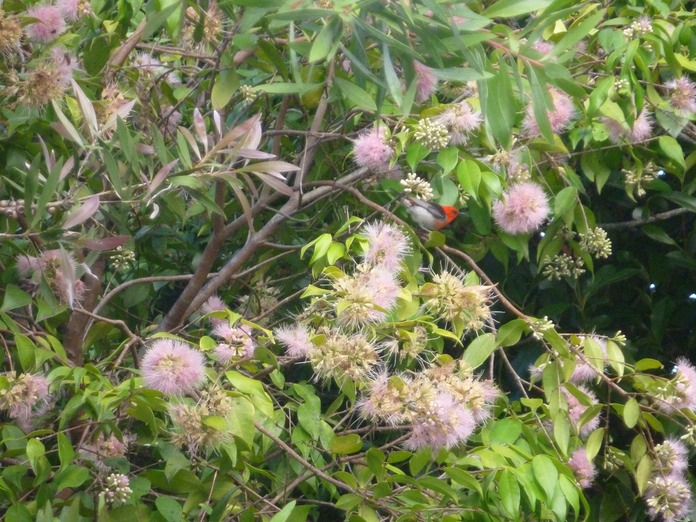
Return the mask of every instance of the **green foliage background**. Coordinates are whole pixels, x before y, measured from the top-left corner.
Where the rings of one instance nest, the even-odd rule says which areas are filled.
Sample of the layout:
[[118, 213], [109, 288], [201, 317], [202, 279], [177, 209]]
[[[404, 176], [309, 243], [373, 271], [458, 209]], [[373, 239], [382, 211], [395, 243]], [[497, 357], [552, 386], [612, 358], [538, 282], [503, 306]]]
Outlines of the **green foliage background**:
[[[0, 440], [0, 508], [7, 520], [505, 520], [646, 520], [643, 496], [653, 472], [654, 447], [666, 437], [691, 433], [695, 415], [688, 407], [666, 415], [655, 403], [660, 390], [670, 385], [677, 356], [691, 357], [696, 343], [695, 116], [670, 106], [669, 80], [696, 76], [696, 21], [692, 3], [676, 1], [578, 2], [566, 0], [410, 1], [225, 0], [215, 4], [168, 0], [92, 0], [91, 9], [48, 46], [24, 38], [0, 61], [0, 260], [3, 266], [0, 323], [5, 394], [12, 389], [10, 372], [44, 374], [50, 380], [51, 407], [28, 428], [17, 425], [6, 410]], [[317, 329], [335, 324], [318, 310], [317, 300], [331, 308], [339, 298], [327, 289], [326, 279], [350, 272], [366, 247], [362, 221], [393, 221], [405, 228], [413, 246], [401, 275], [405, 291], [379, 338], [408, 336], [416, 325], [427, 327], [429, 364], [464, 359], [495, 380], [503, 392], [489, 421], [465, 443], [450, 449], [406, 451], [399, 428], [368, 423], [355, 409], [366, 384], [315, 378], [311, 366], [286, 356], [272, 329], [307, 313]], [[138, 363], [153, 337], [179, 337], [210, 354], [215, 344], [200, 306], [218, 294], [230, 309], [218, 317], [253, 329], [256, 355], [222, 366], [209, 357], [208, 376], [233, 403], [232, 413], [201, 421], [218, 443], [196, 451], [177, 442], [169, 408], [176, 400], [144, 386]], [[431, 277], [421, 267], [438, 272], [456, 267], [496, 287], [495, 323], [484, 332], [467, 333], [428, 314], [420, 291]], [[549, 197], [553, 217], [537, 233], [512, 236], [501, 231], [491, 219], [491, 207], [510, 182], [495, 158], [518, 153]], [[483, 123], [465, 145], [429, 150], [413, 137], [419, 122], [463, 98], [482, 114]], [[409, 226], [398, 180], [411, 171], [430, 182], [438, 203], [467, 209], [447, 230], [426, 234]], [[80, 302], [62, 302], [46, 278], [29, 287], [17, 269], [19, 255], [36, 256], [48, 249], [71, 254], [87, 291]], [[597, 361], [596, 346], [581, 334], [613, 339], [612, 360], [599, 363], [592, 386], [599, 399], [582, 421], [600, 417], [600, 428], [584, 440], [568, 417], [567, 390], [586, 406], [593, 402], [568, 379], [584, 356]], [[31, 105], [21, 96], [32, 71], [50, 59], [53, 48], [75, 56], [74, 82], [58, 97]], [[387, 129], [397, 153], [388, 176], [355, 166], [352, 141], [379, 121]], [[618, 121], [627, 132], [643, 110], [655, 118], [651, 137], [636, 143], [610, 141], [606, 119]], [[570, 453], [582, 447], [600, 470], [595, 485], [582, 490], [567, 463]], [[576, 112], [567, 130], [554, 134], [549, 119], [553, 88], [571, 97]], [[595, 259], [580, 246], [580, 235], [597, 226], [606, 230], [613, 246], [609, 259]], [[579, 277], [545, 278], [543, 269], [559, 253], [583, 260], [586, 271]], [[109, 505], [102, 492], [111, 471], [128, 475], [132, 494], [122, 506]], [[428, 65], [439, 81], [438, 90], [419, 104], [414, 60]], [[130, 441], [126, 455], [101, 462], [97, 446], [100, 435]], [[28, 27], [27, 2], [4, 0], [2, 11]], [[522, 124], [527, 105], [538, 120], [539, 136], [525, 134]], [[528, 367], [536, 361], [547, 364], [540, 381], [529, 385]], [[649, 32], [626, 31], [642, 20], [651, 22]], [[419, 369], [417, 360], [396, 363], [403, 372]], [[540, 41], [554, 44], [550, 53], [533, 48]], [[626, 172], [643, 177], [638, 184], [627, 182]], [[545, 317], [554, 328], [538, 329]]]

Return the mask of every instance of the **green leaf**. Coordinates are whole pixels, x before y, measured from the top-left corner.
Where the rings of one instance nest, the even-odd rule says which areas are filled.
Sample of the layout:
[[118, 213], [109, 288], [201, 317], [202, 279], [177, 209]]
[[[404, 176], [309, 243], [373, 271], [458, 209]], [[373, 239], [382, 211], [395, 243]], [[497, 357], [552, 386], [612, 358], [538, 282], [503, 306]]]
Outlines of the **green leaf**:
[[552, 0], [502, 0], [495, 3], [483, 11], [483, 15], [489, 18], [511, 18], [541, 10], [551, 5]]
[[17, 333], [14, 337], [16, 345], [19, 362], [23, 371], [28, 372], [33, 370], [35, 365], [35, 356], [37, 348], [31, 339], [24, 335]]
[[625, 361], [623, 352], [617, 343], [611, 340], [607, 340], [606, 343], [607, 360], [609, 364], [614, 370], [620, 378], [624, 375], [625, 367]]
[[294, 509], [295, 509], [296, 501], [293, 500], [271, 518], [269, 522], [287, 522], [290, 518]]
[[639, 419], [641, 415], [641, 411], [640, 406], [638, 402], [635, 398], [632, 398], [625, 404], [623, 412], [623, 417], [625, 424], [628, 428], [633, 428], [637, 424]]
[[519, 514], [521, 495], [520, 487], [516, 476], [508, 470], [504, 470], [499, 474], [498, 483], [498, 494], [499, 494], [502, 506], [507, 515], [513, 519], [517, 519]]
[[505, 418], [492, 422], [491, 424], [489, 435], [489, 444], [494, 445], [514, 444], [522, 433], [522, 424], [519, 420], [512, 418]]
[[508, 347], [514, 345], [519, 341], [527, 326], [527, 323], [521, 319], [515, 319], [502, 325], [499, 329], [497, 335], [497, 345], [501, 347]]
[[343, 436], [338, 436], [334, 438], [331, 447], [331, 451], [335, 454], [341, 455], [355, 453], [361, 450], [363, 446], [363, 443], [359, 435], [354, 434]]
[[161, 495], [156, 498], [155, 503], [157, 510], [167, 522], [181, 522], [183, 514], [182, 506], [170, 496]]
[[35, 474], [38, 474], [38, 463], [39, 459], [45, 455], [45, 447], [42, 442], [35, 438], [32, 438], [28, 440], [26, 448], [26, 454], [28, 459]]
[[591, 433], [588, 438], [586, 442], [585, 447], [586, 455], [589, 461], [592, 461], [599, 452], [604, 438], [605, 428], [598, 428]]
[[7, 311], [22, 307], [31, 304], [32, 300], [31, 296], [15, 285], [9, 284], [6, 288], [2, 306], [0, 309], [2, 311]]
[[215, 77], [211, 94], [211, 100], [213, 109], [220, 111], [227, 105], [239, 88], [239, 78], [235, 70], [231, 68], [227, 68], [221, 70]]
[[540, 454], [534, 456], [532, 460], [532, 466], [535, 480], [542, 488], [546, 495], [546, 500], [551, 501], [554, 497], [554, 493], [556, 489], [558, 481], [558, 472], [551, 459], [545, 455]]
[[636, 484], [638, 491], [639, 495], [642, 495], [646, 488], [649, 480], [652, 475], [653, 466], [652, 459], [649, 454], [645, 454], [641, 459], [636, 468], [635, 477]]
[[641, 228], [642, 232], [646, 234], [649, 238], [660, 243], [672, 246], [678, 246], [677, 242], [665, 231], [657, 225], [652, 224], [648, 224]]
[[661, 136], [658, 142], [660, 148], [667, 158], [671, 160], [676, 169], [676, 173], [681, 179], [686, 169], [686, 165], [682, 148], [675, 138], [671, 136]]
[[463, 361], [469, 364], [471, 368], [475, 369], [485, 362], [496, 347], [495, 336], [489, 332], [485, 334], [481, 335], [469, 344], [462, 357], [462, 361]]
[[59, 458], [62, 468], [63, 468], [70, 464], [74, 458], [75, 452], [69, 439], [64, 433], [60, 432], [57, 435], [57, 441]]
[[573, 211], [578, 199], [578, 193], [576, 187], [567, 187], [563, 189], [556, 195], [554, 205], [554, 213], [557, 218], [562, 218], [566, 220], [567, 223], [570, 218], [572, 221]]
[[550, 124], [548, 115], [549, 113], [547, 95], [548, 88], [544, 85], [540, 81], [533, 66], [529, 65], [526, 68], [530, 83], [532, 97], [533, 113], [542, 136], [550, 143], [554, 143], [554, 135]]
[[345, 96], [349, 100], [357, 107], [372, 112], [377, 112], [377, 106], [372, 96], [363, 89], [351, 82], [339, 77], [334, 79], [334, 83]]
[[650, 358], [645, 358], [636, 362], [635, 367], [635, 371], [640, 372], [656, 369], [662, 369], [663, 365], [660, 361]]
[[60, 472], [56, 478], [56, 490], [59, 491], [65, 488], [77, 488], [81, 486], [89, 479], [90, 475], [89, 471], [86, 467], [70, 465]]
[[325, 25], [314, 40], [310, 51], [308, 59], [310, 63], [315, 63], [327, 59], [331, 59], [337, 48], [343, 32], [343, 22], [340, 17], [334, 17]]
[[440, 150], [436, 159], [437, 164], [441, 166], [443, 170], [442, 174], [445, 175], [452, 171], [457, 164], [458, 160], [459, 151], [457, 147], [450, 147]]
[[275, 82], [277, 83], [258, 85], [254, 89], [270, 94], [305, 94], [310, 91], [321, 88], [324, 85], [320, 83], [302, 83], [280, 82]]

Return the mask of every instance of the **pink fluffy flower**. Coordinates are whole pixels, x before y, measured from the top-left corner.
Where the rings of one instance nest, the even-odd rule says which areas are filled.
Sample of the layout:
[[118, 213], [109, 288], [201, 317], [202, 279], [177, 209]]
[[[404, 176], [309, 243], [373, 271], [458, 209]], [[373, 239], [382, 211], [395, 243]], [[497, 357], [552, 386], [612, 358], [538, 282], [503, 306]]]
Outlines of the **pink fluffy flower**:
[[[566, 389], [562, 389], [568, 404], [568, 415], [571, 421], [576, 428], [578, 427], [580, 420], [584, 413], [591, 407], [583, 403]], [[599, 417], [595, 415], [593, 418], [583, 424], [579, 429], [579, 433], [582, 438], [585, 438], [599, 426]], [[578, 385], [577, 388], [580, 392], [586, 395], [592, 406], [598, 403], [596, 395], [590, 390], [582, 385]]]
[[39, 265], [38, 258], [33, 256], [23, 255], [24, 254], [17, 256], [17, 268], [19, 275], [26, 278], [39, 269]]
[[[590, 364], [589, 358], [587, 363], [586, 361], [578, 360], [575, 368], [569, 380], [574, 383], [578, 383], [592, 381], [596, 379], [598, 375], [596, 367]], [[598, 337], [591, 337], [599, 346], [603, 353], [604, 359], [603, 363], [606, 363], [607, 354], [606, 349], [606, 340]]]
[[183, 342], [170, 339], [158, 339], [150, 347], [143, 358], [141, 366], [143, 378], [147, 387], [158, 390], [167, 395], [179, 395], [191, 392], [203, 385], [205, 378], [205, 363], [203, 354]]
[[635, 120], [631, 128], [622, 123], [610, 118], [603, 118], [603, 122], [609, 134], [609, 140], [616, 144], [620, 144], [625, 140], [632, 144], [642, 143], [651, 137], [653, 129], [653, 121], [651, 116], [647, 110], [643, 110], [639, 116]]
[[465, 101], [453, 106], [435, 118], [435, 122], [446, 126], [450, 134], [450, 144], [457, 145], [464, 145], [468, 140], [468, 135], [478, 128], [482, 121], [481, 114], [474, 111], [470, 105]]
[[311, 340], [311, 333], [305, 326], [301, 324], [295, 325], [285, 325], [274, 330], [274, 334], [280, 343], [285, 346], [287, 353], [290, 357], [303, 357], [307, 358], [315, 348]]
[[421, 103], [429, 99], [432, 94], [436, 91], [438, 81], [431, 68], [414, 59], [413, 65], [416, 76], [417, 87], [416, 88], [416, 101]]
[[436, 398], [432, 401], [430, 410], [420, 418], [416, 419], [411, 427], [411, 434], [404, 445], [411, 450], [415, 450], [425, 447], [429, 447], [436, 450], [442, 448], [451, 448], [464, 441], [472, 434], [476, 427], [476, 422], [470, 410], [463, 406], [449, 392], [438, 392]]
[[[391, 310], [395, 305], [398, 297], [401, 291], [401, 287], [394, 273], [384, 267], [378, 266], [364, 274], [364, 281], [365, 287], [370, 289], [373, 294], [372, 300], [375, 305], [387, 311]], [[385, 313], [380, 311], [380, 315], [384, 317]], [[385, 318], [381, 317], [382, 321]]]
[[354, 146], [353, 153], [355, 158], [355, 162], [361, 167], [365, 167], [376, 172], [383, 172], [388, 170], [390, 166], [390, 162], [394, 154], [394, 149], [385, 141], [385, 131], [381, 128], [375, 128], [358, 136], [353, 142]]
[[666, 476], [658, 475], [650, 479], [644, 495], [645, 502], [648, 508], [647, 512], [650, 519], [665, 522], [673, 522], [682, 521], [689, 514], [692, 496], [690, 485], [684, 476], [680, 476], [670, 475]]
[[592, 484], [596, 475], [596, 469], [593, 463], [588, 459], [584, 448], [580, 448], [573, 452], [569, 461], [568, 460], [568, 465], [573, 472], [579, 485], [583, 489], [589, 488]]
[[534, 43], [531, 47], [543, 55], [547, 55], [551, 53], [555, 49], [555, 45], [549, 41], [539, 40]]
[[54, 5], [43, 4], [31, 7], [27, 11], [27, 16], [36, 19], [36, 21], [26, 26], [25, 31], [29, 39], [35, 42], [45, 44], [52, 42], [65, 31], [66, 25], [61, 11]]
[[57, 77], [57, 81], [61, 86], [65, 87], [69, 86], [73, 77], [73, 73], [77, 66], [77, 60], [75, 56], [64, 49], [59, 47], [55, 47], [51, 49], [51, 58], [54, 65]]
[[669, 100], [670, 106], [682, 115], [687, 116], [696, 112], [696, 84], [686, 77], [681, 77], [669, 81], [664, 85], [671, 91]]
[[87, 14], [91, 13], [91, 7], [88, 0], [56, 0], [56, 6], [61, 12], [66, 20], [70, 21], [74, 21]]
[[532, 232], [540, 227], [549, 214], [550, 210], [547, 197], [542, 187], [534, 182], [515, 184], [502, 194], [502, 198], [493, 204], [492, 213], [496, 224], [505, 232], [512, 235]]
[[[551, 128], [554, 133], [560, 133], [565, 130], [573, 118], [575, 111], [573, 103], [570, 97], [562, 91], [552, 88], [549, 92], [551, 97], [552, 107], [547, 109], [547, 115]], [[533, 103], [527, 105], [525, 117], [522, 124], [523, 129], [526, 136], [533, 137], [541, 135], [540, 127], [535, 117]]]
[[7, 377], [7, 381], [10, 386], [0, 397], [0, 409], [7, 410], [10, 417], [16, 421], [21, 427], [30, 429], [34, 418], [39, 414], [40, 406], [47, 403], [49, 398], [48, 390], [49, 388], [49, 383], [45, 376], [26, 373], [18, 375], [11, 373]]
[[214, 351], [219, 363], [226, 364], [233, 359], [245, 357], [253, 357], [255, 346], [251, 333], [251, 328], [247, 325], [243, 325], [236, 327], [232, 327], [225, 321], [216, 322], [212, 334], [225, 341], [217, 345]]
[[368, 224], [364, 227], [363, 231], [369, 243], [368, 247], [363, 255], [364, 261], [368, 264], [375, 266], [381, 266], [393, 273], [398, 273], [401, 268], [401, 263], [404, 257], [410, 250], [410, 244], [404, 233], [398, 228], [392, 225], [382, 222]]
[[688, 468], [688, 462], [689, 450], [680, 440], [672, 438], [668, 438], [661, 444], [655, 446], [655, 450], [654, 471], [658, 472], [664, 475], [682, 476]]

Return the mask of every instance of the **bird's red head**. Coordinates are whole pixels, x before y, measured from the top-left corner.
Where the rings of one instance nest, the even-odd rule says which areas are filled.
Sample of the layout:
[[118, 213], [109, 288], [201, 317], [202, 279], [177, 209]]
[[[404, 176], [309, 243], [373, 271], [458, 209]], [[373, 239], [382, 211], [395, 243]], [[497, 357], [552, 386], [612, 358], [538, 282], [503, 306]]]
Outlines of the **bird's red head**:
[[450, 206], [442, 206], [442, 210], [444, 211], [446, 218], [442, 221], [436, 224], [436, 229], [441, 229], [447, 226], [458, 216], [459, 212], [457, 208]]

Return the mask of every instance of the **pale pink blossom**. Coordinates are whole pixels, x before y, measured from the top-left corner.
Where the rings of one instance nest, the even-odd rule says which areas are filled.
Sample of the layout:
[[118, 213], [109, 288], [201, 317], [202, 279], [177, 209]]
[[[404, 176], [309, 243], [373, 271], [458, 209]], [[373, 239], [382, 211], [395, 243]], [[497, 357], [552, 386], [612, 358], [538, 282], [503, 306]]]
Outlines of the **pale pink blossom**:
[[455, 145], [464, 145], [468, 140], [468, 136], [479, 127], [482, 121], [481, 114], [473, 110], [471, 106], [465, 101], [464, 101], [449, 108], [434, 119], [435, 122], [447, 126], [450, 135], [450, 139], [449, 143]]
[[24, 373], [19, 375], [11, 373], [6, 376], [9, 386], [0, 396], [0, 409], [7, 411], [9, 416], [13, 419], [26, 431], [30, 430], [34, 419], [42, 413], [42, 406], [49, 402], [49, 383], [44, 375]]
[[231, 327], [227, 321], [220, 321], [214, 325], [213, 334], [224, 341], [218, 344], [214, 350], [217, 359], [221, 364], [226, 364], [232, 360], [244, 357], [248, 358], [253, 356], [255, 348], [255, 344], [251, 334], [251, 328], [247, 325], [243, 325], [235, 327]]
[[384, 267], [378, 266], [373, 268], [364, 275], [365, 287], [374, 293], [373, 298], [373, 303], [383, 309], [389, 311], [395, 306], [398, 297], [401, 291], [401, 287], [394, 273]]
[[656, 446], [654, 450], [655, 455], [654, 466], [654, 470], [664, 475], [682, 476], [687, 470], [689, 466], [688, 461], [689, 451], [685, 444], [679, 440], [671, 437], [666, 439], [663, 443]]
[[[596, 367], [590, 364], [591, 361], [586, 362], [578, 358], [576, 366], [570, 378], [570, 382], [577, 383], [586, 382], [595, 380], [598, 376], [598, 371]], [[603, 353], [603, 364], [605, 364], [607, 356], [606, 347], [606, 340], [599, 337], [591, 337], [599, 346]]]
[[[200, 311], [205, 315], [213, 313], [213, 312], [226, 311], [226, 306], [224, 302], [217, 295], [213, 295], [201, 306]], [[226, 322], [226, 321], [217, 317], [211, 316], [207, 318], [213, 327]]]
[[542, 187], [533, 182], [515, 184], [502, 194], [501, 198], [493, 204], [492, 215], [497, 225], [505, 232], [512, 235], [532, 232], [539, 228], [548, 216], [550, 211], [547, 197]]
[[77, 58], [72, 53], [68, 53], [64, 48], [56, 47], [51, 49], [51, 58], [55, 68], [58, 83], [62, 86], [65, 87], [69, 86], [73, 77], [73, 73], [77, 66]]
[[670, 106], [682, 115], [687, 116], [696, 112], [696, 84], [686, 77], [683, 76], [669, 81], [664, 85], [671, 91], [669, 100]]
[[70, 21], [74, 21], [91, 12], [91, 7], [88, 0], [56, 0], [56, 6], [61, 12], [66, 20]]
[[26, 26], [24, 30], [30, 40], [39, 43], [46, 44], [51, 42], [60, 36], [65, 31], [66, 25], [62, 13], [56, 6], [47, 4], [40, 4], [32, 7], [27, 10], [27, 17], [36, 19], [36, 21]]
[[580, 487], [583, 489], [589, 488], [592, 484], [596, 475], [596, 469], [593, 463], [587, 458], [586, 451], [584, 448], [579, 448], [573, 452], [569, 461], [568, 460], [568, 465], [573, 472]]
[[394, 154], [394, 150], [386, 141], [384, 128], [375, 128], [360, 135], [353, 141], [354, 147], [353, 152], [356, 163], [361, 167], [365, 167], [376, 172], [383, 172], [389, 169], [392, 158]]
[[539, 41], [534, 42], [531, 47], [543, 55], [547, 55], [551, 53], [555, 49], [555, 45], [550, 42], [542, 40], [537, 40]]
[[689, 514], [692, 496], [690, 486], [685, 477], [672, 475], [665, 476], [661, 475], [657, 475], [650, 479], [644, 494], [645, 501], [648, 508], [647, 513], [652, 520], [659, 520], [663, 522], [673, 522], [682, 521]]
[[416, 87], [416, 102], [421, 103], [429, 99], [432, 94], [436, 91], [438, 81], [431, 68], [414, 59], [413, 64], [416, 77], [417, 86]]
[[363, 230], [369, 244], [362, 257], [366, 263], [375, 266], [380, 266], [393, 273], [398, 273], [401, 269], [401, 264], [405, 256], [410, 250], [410, 244], [406, 236], [400, 229], [393, 225], [381, 222], [367, 224]]
[[17, 269], [20, 276], [25, 277], [30, 276], [34, 272], [39, 269], [39, 265], [38, 258], [36, 257], [22, 254], [17, 257]]
[[449, 392], [438, 392], [436, 398], [432, 402], [428, 411], [414, 421], [411, 427], [411, 434], [404, 444], [409, 450], [416, 450], [426, 446], [435, 450], [443, 448], [451, 448], [465, 441], [472, 434], [476, 427], [476, 422], [470, 410], [462, 405]]
[[677, 361], [675, 369], [675, 375], [673, 379], [674, 395], [664, 397], [663, 400], [658, 401], [657, 406], [667, 413], [671, 413], [676, 409], [688, 408], [696, 412], [696, 368], [685, 358], [681, 357]]
[[183, 342], [170, 339], [158, 339], [152, 344], [143, 357], [141, 367], [143, 378], [147, 387], [158, 390], [167, 395], [179, 395], [192, 392], [203, 385], [205, 378], [205, 362], [203, 354]]
[[293, 357], [308, 357], [310, 353], [314, 350], [314, 346], [311, 340], [311, 334], [308, 328], [300, 323], [295, 325], [285, 325], [274, 330], [274, 335], [283, 346], [285, 346], [288, 356]]
[[616, 144], [620, 144], [624, 141], [633, 144], [637, 144], [645, 141], [652, 136], [653, 128], [653, 121], [651, 116], [647, 110], [643, 110], [639, 116], [635, 120], [633, 125], [630, 129], [625, 123], [619, 122], [611, 118], [603, 118], [602, 121], [609, 134], [609, 140]]
[[[547, 115], [551, 128], [554, 133], [561, 133], [567, 128], [575, 113], [574, 105], [570, 97], [564, 92], [552, 87], [549, 92], [553, 106], [547, 109]], [[525, 118], [523, 119], [522, 127], [526, 136], [533, 137], [541, 135], [540, 128], [534, 112], [534, 105], [531, 103], [527, 105]]]
[[[584, 413], [591, 407], [583, 403], [566, 389], [562, 388], [564, 394], [568, 405], [568, 415], [573, 425], [577, 428]], [[585, 438], [599, 426], [599, 418], [596, 414], [594, 417], [583, 424], [579, 429], [579, 433], [582, 438]], [[577, 389], [586, 396], [588, 401], [593, 405], [598, 403], [596, 395], [590, 390], [582, 385], [577, 385]]]

